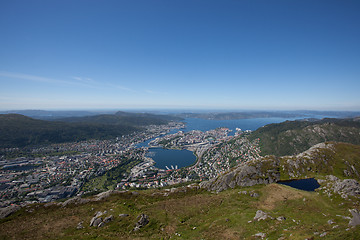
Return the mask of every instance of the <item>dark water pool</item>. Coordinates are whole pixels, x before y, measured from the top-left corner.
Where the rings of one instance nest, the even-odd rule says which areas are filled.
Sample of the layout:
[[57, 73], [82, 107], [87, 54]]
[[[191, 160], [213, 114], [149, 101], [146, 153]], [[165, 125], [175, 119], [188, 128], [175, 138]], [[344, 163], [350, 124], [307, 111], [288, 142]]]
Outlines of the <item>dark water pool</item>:
[[320, 185], [315, 178], [308, 178], [308, 179], [290, 180], [285, 181], [281, 181], [277, 182], [277, 183], [285, 185], [298, 189], [306, 191], [316, 191], [314, 190], [321, 186]]

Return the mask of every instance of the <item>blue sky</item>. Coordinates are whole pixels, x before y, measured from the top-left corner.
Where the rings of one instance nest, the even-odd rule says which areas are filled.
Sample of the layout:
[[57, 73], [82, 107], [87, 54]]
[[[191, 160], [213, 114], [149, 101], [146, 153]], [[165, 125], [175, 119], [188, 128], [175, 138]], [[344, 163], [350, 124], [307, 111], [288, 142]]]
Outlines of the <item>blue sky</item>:
[[0, 0], [0, 109], [102, 109], [155, 108], [290, 110], [306, 109], [317, 110], [360, 110], [360, 1], [282, 0], [134, 0], [128, 1], [72, 0]]

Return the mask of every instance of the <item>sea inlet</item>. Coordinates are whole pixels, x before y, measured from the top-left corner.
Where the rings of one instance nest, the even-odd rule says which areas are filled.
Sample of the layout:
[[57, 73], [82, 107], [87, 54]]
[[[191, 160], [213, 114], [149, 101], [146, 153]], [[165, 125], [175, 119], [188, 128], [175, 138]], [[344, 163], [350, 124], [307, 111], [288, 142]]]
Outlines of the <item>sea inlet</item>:
[[153, 159], [156, 163], [155, 162], [155, 167], [162, 169], [175, 169], [185, 167], [194, 164], [196, 160], [196, 156], [191, 151], [187, 150], [164, 149], [162, 149], [164, 148], [149, 148], [149, 152], [147, 153], [147, 157], [149, 157]]

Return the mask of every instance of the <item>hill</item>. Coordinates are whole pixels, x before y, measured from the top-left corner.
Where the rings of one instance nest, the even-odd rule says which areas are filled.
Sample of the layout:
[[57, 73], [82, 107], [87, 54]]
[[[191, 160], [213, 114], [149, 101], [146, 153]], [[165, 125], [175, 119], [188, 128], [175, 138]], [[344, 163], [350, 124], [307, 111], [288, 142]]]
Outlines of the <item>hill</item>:
[[332, 119], [328, 118], [328, 119], [304, 121], [286, 121], [282, 123], [272, 124], [267, 125], [258, 129], [251, 134], [250, 139], [254, 139], [259, 138], [261, 151], [263, 156], [268, 155], [272, 155], [281, 156], [297, 154], [302, 152], [319, 143], [329, 141], [345, 142], [355, 144], [360, 144], [360, 118], [340, 119]]
[[[266, 157], [243, 164], [232, 171], [210, 182], [202, 184], [203, 189], [194, 183], [185, 187], [178, 186], [168, 189], [157, 189], [137, 191], [108, 191], [89, 198], [75, 197], [64, 202], [28, 205], [12, 215], [0, 220], [0, 239], [7, 239], [205, 239], [317, 239], [321, 237], [325, 239], [356, 239], [360, 234], [359, 220], [360, 216], [359, 206], [360, 186], [353, 178], [359, 179], [360, 165], [360, 146], [341, 143], [322, 143], [301, 154], [290, 157]], [[292, 173], [293, 177], [316, 176], [322, 187], [315, 192], [308, 192], [273, 183], [269, 180], [272, 175], [274, 180], [281, 179], [288, 179]], [[238, 172], [248, 176], [247, 185], [231, 184], [230, 182], [239, 179]], [[213, 188], [214, 182], [227, 181], [227, 187], [223, 189]]]
[[168, 123], [171, 118], [167, 119], [167, 117], [154, 115], [149, 116], [145, 115], [129, 114], [128, 116], [114, 115], [101, 115], [82, 117], [70, 118], [54, 121], [48, 121], [35, 119], [17, 114], [0, 114], [0, 148], [11, 147], [22, 147], [34, 145], [78, 141], [93, 139], [109, 139], [132, 133], [141, 130], [143, 126], [164, 124]]
[[138, 126], [157, 125], [166, 124], [170, 121], [178, 121], [182, 119], [174, 116], [164, 115], [159, 115], [144, 113], [132, 113], [119, 111], [114, 114], [104, 114], [92, 116], [77, 117], [63, 118], [56, 120], [64, 122], [83, 123], [109, 124], [119, 125], [117, 124], [123, 124], [133, 126]]
[[[331, 175], [340, 179], [351, 178], [360, 181], [360, 146], [343, 143], [328, 142], [318, 144], [300, 154], [292, 156], [277, 157], [273, 156], [267, 156], [251, 161], [243, 163], [236, 167], [232, 170], [225, 174], [206, 182], [201, 183], [202, 186], [213, 191], [220, 191], [237, 186], [251, 186], [259, 184], [267, 184], [277, 182], [281, 180], [297, 179], [314, 177], [321, 178], [327, 175]], [[356, 195], [360, 196], [360, 191]]]

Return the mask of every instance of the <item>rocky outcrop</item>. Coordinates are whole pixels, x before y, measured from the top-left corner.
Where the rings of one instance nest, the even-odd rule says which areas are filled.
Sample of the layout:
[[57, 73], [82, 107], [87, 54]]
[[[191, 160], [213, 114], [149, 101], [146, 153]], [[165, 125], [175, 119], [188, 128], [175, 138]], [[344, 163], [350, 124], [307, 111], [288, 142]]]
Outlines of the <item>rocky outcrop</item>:
[[12, 205], [13, 206], [9, 206], [4, 208], [0, 208], [0, 219], [1, 219], [5, 218], [13, 213], [14, 213], [20, 209], [20, 206]]
[[256, 213], [255, 217], [254, 217], [253, 221], [258, 221], [265, 220], [269, 218], [270, 219], [275, 219], [272, 217], [267, 213], [263, 211], [259, 210]]
[[212, 191], [221, 191], [225, 190], [229, 188], [233, 188], [236, 186], [242, 186], [240, 187], [251, 186], [261, 184], [268, 184], [276, 182], [280, 179], [279, 164], [279, 160], [275, 158], [269, 157], [265, 157], [249, 162], [243, 163], [240, 166], [226, 174], [219, 176], [218, 178], [212, 179], [206, 182], [202, 182], [199, 187], [205, 188]]
[[360, 185], [356, 180], [352, 179], [347, 179], [341, 180], [335, 176], [331, 175], [326, 175], [326, 180], [322, 180], [318, 181], [324, 186], [318, 189], [323, 191], [328, 194], [329, 198], [333, 193], [339, 194], [342, 198], [346, 199], [350, 196], [360, 198]]
[[360, 197], [360, 185], [356, 180], [352, 179], [347, 179], [343, 180], [339, 180], [335, 182], [333, 188], [335, 193], [339, 193], [340, 195], [344, 195]]
[[138, 216], [138, 220], [139, 219], [135, 226], [135, 229], [134, 227], [133, 231], [137, 231], [141, 228], [148, 224], [149, 222], [149, 218], [146, 214], [142, 214]]
[[106, 223], [108, 223], [114, 219], [113, 215], [108, 216], [103, 219], [101, 216], [102, 216], [108, 212], [106, 211], [103, 212], [99, 211], [97, 212], [96, 212], [94, 216], [91, 220], [89, 226], [99, 227], [103, 227]]
[[80, 197], [73, 197], [75, 198], [71, 198], [67, 200], [66, 201], [61, 203], [61, 202], [57, 204], [60, 206], [65, 207], [69, 205], [70, 204], [83, 204], [87, 203], [91, 201], [90, 199], [84, 199]]

